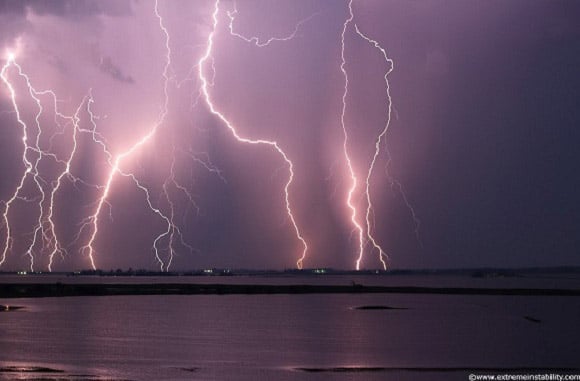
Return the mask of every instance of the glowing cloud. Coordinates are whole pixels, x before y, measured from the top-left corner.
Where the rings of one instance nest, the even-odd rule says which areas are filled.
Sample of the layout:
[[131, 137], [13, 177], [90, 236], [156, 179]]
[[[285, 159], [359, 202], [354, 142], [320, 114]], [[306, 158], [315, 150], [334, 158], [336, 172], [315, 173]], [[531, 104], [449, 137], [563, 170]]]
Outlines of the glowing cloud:
[[[102, 247], [106, 247], [107, 209], [110, 222], [115, 196], [127, 191], [122, 184], [139, 195], [138, 210], [154, 220], [146, 233], [153, 256], [149, 259], [162, 271], [168, 271], [182, 251], [196, 252], [189, 242], [194, 233], [191, 221], [178, 222], [184, 202], [201, 214], [191, 180], [184, 178], [182, 167], [196, 165], [228, 184], [225, 173], [213, 164], [214, 153], [205, 146], [196, 153], [194, 140], [181, 139], [178, 134], [188, 129], [196, 130], [201, 127], [172, 114], [180, 112], [179, 90], [189, 84], [197, 97], [188, 112], [196, 114], [200, 108], [232, 137], [236, 143], [264, 148], [275, 155], [287, 175], [282, 187], [273, 193], [284, 199], [277, 208], [290, 223], [283, 227], [292, 233], [293, 261], [300, 270], [311, 260], [319, 259], [302, 232], [308, 221], [299, 221], [295, 201], [300, 197], [295, 180], [300, 157], [293, 155], [288, 142], [282, 138], [270, 139], [263, 131], [256, 137], [248, 137], [233, 119], [213, 88], [223, 69], [213, 61], [220, 54], [220, 37], [247, 43], [248, 49], [263, 49], [265, 56], [278, 45], [300, 38], [305, 25], [315, 27], [325, 13], [311, 11], [309, 17], [298, 16], [285, 31], [267, 39], [246, 34], [236, 28], [240, 15], [236, 3], [228, 10], [219, 0], [215, 0], [209, 12], [205, 9], [200, 14], [205, 23], [199, 32], [203, 43], [186, 41], [172, 22], [171, 9], [161, 7], [157, 0], [151, 8], [139, 7], [140, 22], [146, 22], [157, 39], [153, 49], [144, 51], [152, 56], [154, 71], [143, 70], [129, 54], [118, 57], [96, 43], [90, 47], [91, 67], [81, 65], [82, 55], [60, 59], [56, 53], [48, 59], [48, 75], [25, 57], [30, 53], [17, 37], [16, 48], [5, 49], [0, 78], [8, 96], [12, 123], [18, 127], [18, 180], [10, 185], [10, 193], [0, 204], [0, 266], [4, 265], [9, 255], [19, 252], [25, 258], [31, 271], [45, 268], [50, 271], [72, 254], [78, 254], [93, 270], [99, 267]], [[393, 62], [379, 42], [365, 35], [355, 23], [352, 0], [347, 3], [348, 14], [335, 25], [341, 29], [331, 36], [335, 45], [340, 41], [340, 58], [335, 54], [329, 67], [344, 80], [329, 98], [336, 97], [332, 112], [334, 129], [339, 118], [340, 144], [334, 142], [348, 180], [346, 196], [337, 207], [348, 211], [349, 227], [356, 237], [356, 250], [352, 264], [359, 271], [367, 248], [377, 253], [382, 269], [388, 269], [388, 256], [379, 241], [374, 222], [374, 195], [371, 184], [391, 122], [392, 102], [388, 77], [393, 69]], [[382, 55], [387, 68], [384, 77], [387, 98], [386, 123], [378, 134], [373, 133], [374, 152], [363, 171], [355, 165], [357, 156], [347, 119], [353, 107], [350, 102], [357, 95], [351, 89], [351, 73], [346, 51], [351, 32], [354, 37], [366, 41]], [[131, 109], [116, 111], [118, 119], [107, 124], [106, 116], [102, 118], [94, 108], [125, 107], [122, 103], [115, 105], [107, 97], [117, 100], [108, 87], [99, 87], [96, 80], [105, 78], [127, 94], [148, 91], [143, 107], [135, 106], [140, 120], [132, 126]], [[87, 198], [73, 205], [77, 224], [71, 227], [59, 220], [60, 201], [69, 186]], [[83, 74], [92, 69], [98, 77], [82, 76], [84, 82], [62, 100], [57, 97], [68, 84], [68, 78], [75, 69]], [[415, 222], [417, 235], [419, 222], [400, 184], [387, 173], [391, 186], [400, 193]], [[162, 173], [149, 173], [142, 156], [158, 154]], [[18, 214], [20, 208], [26, 209], [26, 221], [31, 229], [24, 233]], [[99, 171], [92, 172], [83, 167], [89, 160], [98, 160]], [[61, 75], [67, 85], [45, 80], [55, 73]], [[184, 46], [188, 47], [187, 75], [178, 72], [184, 67]], [[33, 22], [48, 22], [40, 15], [31, 15]], [[130, 138], [116, 132], [127, 129], [132, 134]], [[84, 157], [87, 150], [98, 159]], [[117, 137], [112, 144], [108, 132]], [[316, 237], [314, 231], [306, 237]], [[186, 78], [176, 82], [175, 77]]]

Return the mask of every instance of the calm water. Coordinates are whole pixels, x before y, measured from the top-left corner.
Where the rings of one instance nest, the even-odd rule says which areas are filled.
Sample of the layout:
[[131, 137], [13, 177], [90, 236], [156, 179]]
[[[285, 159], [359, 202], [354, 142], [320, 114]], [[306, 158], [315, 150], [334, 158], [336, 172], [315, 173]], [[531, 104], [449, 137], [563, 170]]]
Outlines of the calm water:
[[[547, 369], [578, 367], [578, 348], [580, 341], [580, 297], [417, 295], [342, 295], [119, 296], [0, 300], [0, 304], [17, 304], [25, 309], [0, 313], [0, 379], [86, 380], [329, 380], [466, 380], [471, 368], [501, 368], [530, 367]], [[360, 310], [356, 306], [395, 306], [402, 309]], [[49, 368], [60, 373], [52, 373], [46, 370], [11, 372], [19, 367]], [[320, 372], [307, 372], [299, 368], [310, 368]], [[344, 368], [348, 371], [337, 372], [335, 368]]]

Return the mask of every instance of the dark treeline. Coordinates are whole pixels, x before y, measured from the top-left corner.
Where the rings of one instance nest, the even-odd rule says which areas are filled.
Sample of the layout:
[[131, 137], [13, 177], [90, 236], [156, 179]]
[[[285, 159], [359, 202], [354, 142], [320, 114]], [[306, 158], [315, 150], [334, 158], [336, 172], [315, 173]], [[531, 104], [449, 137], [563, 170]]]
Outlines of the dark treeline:
[[0, 298], [56, 297], [73, 296], [101, 296], [124, 295], [214, 295], [237, 294], [321, 294], [354, 293], [443, 294], [452, 295], [509, 295], [532, 296], [538, 295], [551, 296], [580, 296], [580, 289], [550, 289], [528, 288], [479, 288], [457, 287], [403, 287], [381, 286], [365, 286], [354, 283], [348, 286], [304, 285], [268, 285], [224, 284], [195, 284], [183, 283], [173, 284], [169, 283], [163, 284], [106, 284], [102, 283], [82, 284], [57, 282], [52, 284], [44, 283], [22, 283], [0, 284]]
[[224, 276], [247, 275], [371, 275], [444, 275], [470, 276], [475, 278], [484, 277], [513, 277], [543, 274], [580, 274], [580, 267], [568, 266], [558, 267], [509, 268], [429, 269], [412, 269], [366, 270], [340, 270], [329, 268], [270, 270], [240, 269], [224, 269], [218, 268], [181, 271], [160, 271], [141, 269], [113, 269], [107, 270], [99, 269], [95, 270], [89, 269], [67, 272], [59, 272], [47, 273], [43, 272], [5, 271], [0, 271], [0, 275], [12, 275], [19, 274], [30, 275], [57, 274], [71, 276], [188, 276]]

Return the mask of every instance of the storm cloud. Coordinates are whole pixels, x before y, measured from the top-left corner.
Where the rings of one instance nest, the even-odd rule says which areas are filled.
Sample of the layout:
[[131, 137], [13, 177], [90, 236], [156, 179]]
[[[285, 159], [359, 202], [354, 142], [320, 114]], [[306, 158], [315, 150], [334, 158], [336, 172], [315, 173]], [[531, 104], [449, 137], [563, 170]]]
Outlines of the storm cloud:
[[[94, 256], [98, 268], [159, 268], [158, 256], [174, 269], [212, 267], [293, 268], [302, 249], [286, 210], [284, 188], [288, 181], [288, 165], [272, 146], [240, 143], [203, 97], [200, 64], [214, 105], [244, 138], [275, 141], [293, 163], [294, 175], [288, 198], [301, 233], [309, 246], [305, 267], [354, 268], [358, 247], [346, 198], [352, 182], [345, 161], [341, 117], [345, 80], [341, 67], [341, 33], [349, 15], [348, 2], [301, 1], [237, 2], [234, 22], [234, 2], [221, 1], [210, 56], [204, 61], [213, 27], [214, 2], [159, 1], [157, 12], [153, 1], [50, 1], [0, 1], [0, 39], [3, 66], [12, 52], [16, 60], [5, 69], [7, 81], [14, 85], [19, 113], [29, 129], [30, 141], [46, 154], [38, 163], [39, 183], [30, 175], [7, 215], [13, 239], [0, 242], [1, 248], [9, 247], [1, 269], [29, 268], [31, 254], [39, 270], [47, 268], [52, 241], [32, 242], [40, 215], [48, 212], [48, 204], [40, 205], [41, 191], [50, 192], [72, 151], [73, 131], [78, 131], [77, 151], [54, 201], [55, 234], [64, 249], [54, 259], [53, 269], [90, 268], [86, 245], [92, 234], [91, 218], [117, 157], [127, 151], [159, 124], [154, 136], [120, 164], [99, 217]], [[580, 209], [577, 172], [580, 111], [576, 106], [580, 87], [580, 51], [578, 47], [580, 6], [573, 1], [354, 1], [352, 5], [354, 18], [345, 31], [344, 68], [349, 80], [344, 119], [348, 137], [347, 149], [359, 181], [353, 200], [363, 224], [367, 201], [362, 188], [378, 135], [387, 124], [388, 101], [384, 77], [389, 67], [379, 50], [356, 33], [354, 25], [384, 48], [394, 67], [388, 78], [393, 113], [371, 182], [373, 235], [388, 255], [394, 268], [486, 267], [579, 265]], [[23, 155], [22, 132], [6, 82], [0, 85], [0, 196], [2, 213], [26, 170], [26, 159], [36, 163], [34, 149]], [[300, 26], [293, 38], [259, 47], [230, 33], [229, 22], [238, 34], [263, 40], [289, 35]], [[361, 267], [382, 268], [377, 254], [367, 243]], [[171, 216], [176, 227], [158, 241], [158, 254], [151, 248], [168, 226], [162, 216]], [[18, 64], [36, 91], [31, 91], [14, 64]], [[8, 231], [4, 220], [0, 238]]]

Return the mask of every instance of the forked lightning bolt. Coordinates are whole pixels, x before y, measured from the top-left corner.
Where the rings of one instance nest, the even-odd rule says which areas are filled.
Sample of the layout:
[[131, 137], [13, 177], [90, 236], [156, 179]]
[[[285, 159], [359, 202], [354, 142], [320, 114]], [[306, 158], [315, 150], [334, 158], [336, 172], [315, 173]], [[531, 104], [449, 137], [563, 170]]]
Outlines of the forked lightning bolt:
[[48, 270], [52, 271], [53, 264], [55, 255], [64, 253], [64, 249], [58, 240], [55, 233], [56, 227], [54, 220], [55, 201], [55, 197], [62, 185], [65, 179], [71, 180], [74, 182], [81, 180], [72, 175], [71, 170], [72, 162], [76, 155], [78, 146], [79, 120], [79, 112], [82, 105], [86, 102], [87, 111], [92, 115], [90, 111], [90, 106], [93, 101], [91, 96], [83, 101], [77, 110], [72, 120], [72, 148], [68, 157], [65, 163], [65, 168], [56, 179], [56, 183], [52, 190], [50, 195], [49, 210], [47, 219], [50, 229], [49, 227], [50, 236], [48, 237], [49, 241], [52, 245], [52, 250], [49, 256]]
[[[349, 0], [348, 7], [349, 15], [344, 24], [341, 37], [341, 68], [345, 81], [343, 96], [343, 106], [341, 116], [341, 124], [344, 135], [344, 153], [351, 180], [351, 186], [348, 192], [346, 203], [351, 212], [351, 221], [359, 237], [358, 256], [355, 264], [356, 270], [360, 269], [366, 245], [369, 241], [373, 249], [378, 252], [378, 257], [382, 265], [383, 269], [387, 269], [388, 255], [374, 237], [373, 204], [371, 196], [371, 179], [379, 156], [381, 152], [381, 144], [385, 139], [391, 123], [392, 107], [392, 101], [388, 77], [394, 67], [394, 61], [388, 57], [385, 49], [375, 40], [368, 37], [360, 31], [358, 25], [353, 24], [357, 35], [380, 51], [388, 67], [384, 77], [387, 100], [387, 119], [385, 125], [375, 140], [374, 153], [366, 174], [363, 194], [366, 201], [365, 229], [358, 219], [358, 211], [353, 202], [353, 195], [357, 192], [358, 180], [348, 153], [348, 132], [344, 121], [347, 104], [348, 86], [349, 86], [348, 73], [345, 67], [346, 63], [345, 54], [345, 36], [348, 26], [354, 21], [354, 15], [352, 7], [353, 0]], [[418, 232], [420, 222], [416, 216], [415, 210], [409, 202], [403, 190], [402, 185], [387, 172], [387, 176], [393, 187], [397, 187], [399, 192], [415, 223], [415, 233], [420, 244]], [[387, 149], [386, 152], [388, 157], [387, 170], [390, 160], [390, 156]]]
[[[261, 139], [251, 139], [241, 136], [238, 132], [236, 128], [214, 104], [209, 92], [210, 82], [206, 76], [207, 64], [211, 58], [214, 44], [214, 38], [218, 25], [218, 17], [220, 9], [220, 1], [216, 0], [212, 17], [212, 29], [208, 36], [207, 43], [207, 47], [205, 53], [198, 62], [198, 72], [201, 83], [201, 90], [204, 99], [209, 108], [210, 112], [220, 119], [229, 130], [237, 141], [244, 143], [256, 145], [264, 145], [272, 147], [282, 158], [285, 162], [287, 166], [289, 174], [288, 180], [284, 188], [285, 205], [288, 216], [296, 233], [297, 238], [301, 243], [303, 248], [296, 263], [297, 267], [301, 269], [307, 254], [308, 246], [299, 228], [291, 207], [289, 190], [294, 178], [294, 167], [292, 162], [276, 141]], [[256, 39], [247, 39], [237, 34], [233, 35], [240, 37], [249, 42], [253, 42], [258, 46], [265, 46], [274, 40], [270, 40], [266, 43], [262, 44]], [[230, 32], [231, 30], [234, 17], [230, 13]], [[216, 72], [212, 65], [212, 74]]]
[[234, 24], [235, 18], [238, 12], [237, 4], [234, 0], [234, 7], [233, 11], [228, 11], [227, 14], [230, 21], [229, 24], [229, 30], [231, 35], [239, 38], [258, 47], [264, 47], [269, 45], [274, 42], [284, 41], [288, 41], [293, 39], [298, 33], [300, 29], [303, 24], [309, 21], [319, 13], [315, 13], [307, 17], [300, 21], [296, 24], [294, 29], [291, 33], [286, 36], [278, 37], [271, 37], [262, 42], [258, 36], [247, 37], [234, 31]]
[[364, 254], [365, 240], [365, 235], [363, 226], [358, 220], [358, 211], [356, 207], [353, 203], [353, 197], [357, 190], [358, 184], [358, 179], [356, 175], [348, 149], [348, 144], [349, 136], [345, 120], [346, 114], [349, 83], [349, 77], [346, 69], [345, 46], [345, 38], [348, 27], [352, 22], [354, 18], [352, 7], [352, 0], [348, 3], [349, 15], [343, 25], [341, 36], [341, 60], [340, 69], [344, 78], [344, 86], [342, 98], [342, 106], [340, 120], [342, 130], [344, 139], [343, 142], [343, 151], [351, 183], [349, 190], [348, 188], [346, 203], [347, 207], [350, 211], [350, 219], [354, 230], [358, 237], [358, 254], [356, 264], [356, 269], [360, 271], [360, 260]]
[[[26, 202], [35, 204], [34, 225], [24, 250], [31, 272], [38, 266], [38, 254], [44, 254], [48, 270], [52, 271], [57, 256], [64, 256], [73, 244], [85, 255], [92, 268], [96, 269], [96, 257], [100, 226], [107, 207], [112, 216], [110, 201], [115, 182], [119, 177], [127, 179], [144, 195], [146, 206], [166, 227], [152, 239], [152, 250], [161, 270], [167, 271], [174, 261], [178, 247], [195, 251], [185, 240], [181, 230], [175, 222], [179, 212], [175, 196], [187, 201], [200, 213], [193, 193], [178, 180], [178, 154], [187, 157], [226, 182], [219, 169], [215, 168], [207, 154], [198, 155], [191, 149], [182, 149], [173, 138], [171, 163], [167, 165], [168, 174], [161, 185], [159, 198], [155, 198], [145, 181], [130, 169], [130, 161], [139, 152], [152, 146], [154, 139], [164, 137], [159, 133], [167, 122], [169, 112], [172, 57], [170, 33], [155, 0], [153, 12], [164, 43], [164, 65], [161, 75], [163, 99], [158, 115], [143, 135], [120, 152], [113, 152], [97, 128], [98, 117], [93, 112], [94, 97], [90, 89], [71, 116], [59, 111], [57, 95], [51, 90], [36, 90], [28, 76], [17, 62], [14, 54], [8, 53], [0, 73], [0, 78], [7, 89], [17, 125], [21, 131], [23, 172], [9, 198], [1, 202], [0, 239], [0, 267], [5, 263], [8, 254], [14, 250], [16, 225], [11, 220], [18, 203]], [[387, 157], [387, 176], [392, 188], [400, 194], [415, 223], [415, 233], [418, 239], [419, 221], [400, 183], [389, 174], [390, 157], [385, 141], [391, 122], [393, 110], [389, 78], [395, 64], [380, 43], [364, 34], [355, 23], [352, 0], [348, 0], [348, 13], [342, 24], [339, 68], [344, 80], [341, 99], [340, 124], [342, 135], [342, 154], [349, 183], [344, 203], [353, 231], [357, 238], [355, 268], [360, 271], [367, 246], [377, 254], [384, 270], [388, 268], [388, 256], [375, 237], [374, 209], [371, 183], [384, 143]], [[298, 224], [291, 203], [291, 188], [295, 177], [294, 163], [276, 140], [245, 137], [212, 97], [211, 89], [217, 74], [213, 59], [216, 35], [219, 26], [231, 36], [259, 48], [267, 48], [275, 43], [295, 39], [304, 24], [319, 13], [300, 20], [287, 35], [265, 38], [245, 35], [235, 29], [236, 18], [239, 14], [235, 0], [231, 11], [221, 9], [220, 0], [215, 0], [211, 14], [211, 28], [207, 36], [204, 50], [185, 80], [175, 84], [176, 90], [197, 71], [196, 103], [202, 100], [210, 113], [219, 120], [239, 143], [268, 147], [279, 156], [288, 172], [283, 191], [285, 212], [301, 248], [295, 265], [302, 270], [309, 248]], [[386, 98], [386, 122], [374, 140], [374, 152], [364, 174], [357, 173], [352, 156], [347, 115], [351, 95], [347, 65], [347, 36], [351, 30], [381, 53], [387, 68], [384, 75]], [[56, 219], [57, 197], [64, 190], [65, 182], [77, 187], [87, 187], [99, 193], [88, 215], [81, 221], [73, 242], [66, 245], [59, 239]], [[99, 184], [92, 184], [72, 172], [79, 155], [81, 138], [99, 147], [99, 154], [104, 156], [108, 172]], [[55, 140], [67, 140], [66, 152], [57, 153], [52, 145]], [[49, 113], [54, 114], [53, 125], [48, 127], [42, 123]], [[25, 99], [32, 105], [32, 113], [25, 113], [23, 103]], [[46, 160], [52, 169], [49, 175], [42, 172]], [[22, 87], [26, 92], [18, 93]]]
[[[40, 97], [47, 96], [52, 98], [55, 116], [55, 124], [59, 125], [58, 118], [64, 119], [76, 126], [77, 116], [82, 103], [77, 110], [75, 117], [67, 117], [58, 111], [56, 96], [52, 90], [37, 91], [32, 85], [30, 79], [23, 71], [21, 67], [16, 61], [14, 55], [9, 53], [5, 64], [0, 75], [2, 80], [9, 90], [11, 100], [18, 123], [22, 128], [22, 141], [24, 145], [22, 160], [25, 166], [25, 170], [18, 185], [11, 198], [5, 202], [2, 225], [5, 232], [4, 243], [0, 265], [5, 261], [8, 252], [12, 247], [13, 239], [11, 225], [9, 217], [10, 209], [17, 200], [30, 201], [21, 196], [26, 180], [31, 177], [39, 194], [38, 199], [33, 199], [38, 205], [38, 219], [32, 233], [32, 240], [25, 251], [30, 261], [30, 270], [34, 272], [35, 258], [35, 251], [43, 252], [48, 249], [56, 251], [62, 250], [56, 235], [54, 221], [52, 220], [54, 200], [54, 195], [59, 186], [53, 187], [48, 197], [46, 188], [54, 185], [40, 175], [39, 166], [42, 160], [48, 159], [60, 164], [66, 164], [55, 153], [41, 149], [41, 138], [43, 131], [40, 119], [45, 110]], [[36, 105], [37, 109], [34, 119], [34, 131], [23, 119], [17, 99], [15, 86], [9, 80], [7, 71], [10, 67], [14, 67], [19, 75], [24, 80], [29, 95]], [[34, 134], [36, 138], [30, 139], [30, 134]], [[40, 249], [36, 249], [38, 245], [42, 245]], [[29, 140], [35, 141], [30, 145]]]
[[[16, 92], [14, 87], [7, 77], [7, 71], [12, 65], [17, 69], [20, 76], [24, 76], [20, 67], [15, 61], [15, 57], [12, 53], [8, 53], [6, 62], [0, 74], [1, 79], [8, 88], [12, 105], [14, 109], [18, 123], [22, 129], [22, 143], [24, 147], [22, 157], [22, 161], [25, 167], [25, 171], [20, 180], [19, 183], [11, 197], [4, 204], [4, 209], [2, 217], [3, 228], [5, 232], [4, 237], [4, 246], [0, 260], [0, 265], [3, 264], [10, 249], [13, 241], [11, 226], [9, 218], [10, 209], [17, 199], [21, 198], [20, 194], [24, 187], [25, 182], [30, 175], [37, 177], [37, 175], [34, 171], [35, 166], [29, 156], [31, 152], [40, 155], [39, 150], [35, 147], [29, 145], [29, 135], [27, 123], [23, 119], [16, 98]], [[32, 272], [34, 268], [34, 259], [30, 254], [30, 266]], [[36, 180], [35, 182], [40, 189], [43, 189]]]
[[[371, 176], [374, 170], [380, 152], [381, 142], [385, 139], [391, 123], [393, 107], [388, 77], [394, 68], [394, 61], [388, 57], [385, 49], [380, 45], [378, 41], [371, 39], [361, 32], [355, 23], [355, 29], [358, 35], [379, 50], [388, 66], [388, 68], [384, 75], [385, 85], [387, 100], [387, 119], [384, 127], [378, 136], [375, 142], [375, 151], [367, 173], [366, 182], [366, 187], [367, 209], [366, 213], [367, 235], [374, 248], [378, 251], [380, 260], [385, 270], [387, 268], [387, 264], [383, 258], [384, 257], [388, 259], [387, 255], [372, 235], [373, 227], [372, 219], [373, 209], [370, 193], [370, 186]], [[413, 220], [415, 228], [414, 232], [418, 243], [422, 245], [419, 234], [420, 221], [417, 216], [415, 211], [408, 199], [402, 185], [399, 181], [389, 174], [388, 169], [391, 158], [388, 150], [385, 146], [385, 151], [387, 155], [387, 167], [386, 175], [391, 184], [391, 188], [396, 188], [402, 199]]]
[[[377, 242], [373, 235], [373, 227], [372, 218], [373, 208], [370, 190], [371, 177], [378, 157], [379, 158], [381, 142], [385, 137], [389, 128], [391, 120], [392, 102], [388, 77], [394, 67], [392, 59], [388, 58], [387, 54], [384, 48], [382, 48], [378, 42], [369, 38], [361, 32], [355, 23], [355, 29], [358, 35], [371, 44], [382, 53], [386, 63], [388, 64], [388, 68], [384, 75], [387, 99], [387, 120], [385, 126], [378, 136], [375, 142], [375, 149], [372, 160], [369, 166], [365, 182], [365, 193], [367, 204], [366, 215], [365, 217], [366, 221], [367, 237], [374, 249], [378, 251], [379, 259], [382, 263], [383, 269], [387, 270], [387, 263], [383, 257], [388, 258], [386, 253]], [[357, 269], [360, 268], [362, 257], [358, 257], [356, 265]]]
[[[164, 84], [163, 88], [164, 100], [158, 120], [140, 140], [123, 152], [115, 156], [110, 152], [103, 137], [97, 132], [95, 119], [90, 106], [94, 102], [92, 95], [85, 97], [71, 118], [60, 113], [57, 108], [56, 95], [51, 91], [37, 92], [32, 86], [29, 78], [16, 62], [13, 54], [9, 54], [1, 72], [1, 79], [8, 89], [17, 120], [22, 129], [22, 140], [24, 147], [22, 158], [25, 167], [25, 171], [15, 191], [7, 201], [3, 202], [2, 225], [4, 233], [4, 245], [0, 259], [0, 266], [5, 262], [7, 254], [11, 249], [13, 240], [9, 215], [11, 207], [18, 200], [28, 201], [21, 195], [28, 178], [32, 177], [40, 194], [38, 203], [39, 207], [39, 218], [26, 253], [30, 259], [30, 269], [34, 271], [34, 251], [42, 237], [43, 245], [41, 251], [49, 250], [47, 267], [51, 272], [55, 255], [65, 253], [64, 247], [57, 238], [54, 218], [55, 198], [65, 179], [101, 190], [101, 195], [98, 200], [94, 212], [82, 222], [81, 227], [76, 236], [78, 240], [85, 229], [90, 229], [89, 239], [81, 248], [81, 253], [86, 254], [92, 268], [96, 269], [94, 245], [99, 233], [99, 222], [103, 207], [108, 204], [108, 199], [116, 175], [124, 176], [132, 180], [136, 187], [144, 192], [148, 207], [167, 224], [167, 228], [153, 240], [153, 250], [162, 270], [167, 270], [172, 262], [175, 251], [173, 244], [177, 239], [183, 246], [193, 250], [184, 241], [180, 229], [173, 223], [174, 207], [167, 190], [168, 182], [164, 183], [163, 190], [170, 208], [170, 216], [165, 215], [160, 208], [154, 206], [148, 188], [140, 182], [134, 174], [122, 168], [123, 162], [152, 139], [160, 126], [164, 123], [168, 110], [169, 95], [168, 90], [171, 54], [169, 42], [169, 36], [155, 2], [155, 13], [165, 37], [166, 59], [163, 74]], [[40, 139], [43, 129], [40, 123], [40, 117], [44, 110], [40, 99], [40, 95], [48, 95], [53, 98], [55, 117], [67, 120], [67, 124], [72, 126], [72, 147], [66, 159], [61, 159], [55, 154], [40, 149]], [[78, 137], [80, 133], [88, 134], [94, 143], [100, 146], [111, 168], [104, 185], [91, 185], [71, 173], [71, 166], [77, 152]], [[25, 79], [30, 96], [36, 104], [38, 109], [35, 118], [36, 138], [31, 140], [31, 130], [21, 115], [20, 107], [16, 98], [16, 89], [7, 77], [10, 66], [16, 68], [19, 76]], [[38, 163], [46, 157], [51, 158], [64, 167], [55, 180], [49, 184], [38, 173]], [[91, 129], [80, 128], [80, 113], [83, 106], [90, 117]], [[165, 261], [161, 256], [159, 246], [164, 239], [168, 240], [168, 257]], [[178, 190], [188, 192], [185, 188], [180, 186], [172, 176], [172, 182]], [[47, 194], [44, 189], [47, 183], [51, 188]], [[191, 201], [191, 195], [187, 193]]]
[[[124, 161], [153, 139], [160, 127], [165, 121], [168, 111], [169, 99], [168, 88], [170, 80], [169, 75], [169, 70], [171, 63], [170, 36], [164, 24], [158, 8], [158, 3], [156, 0], [154, 10], [159, 26], [165, 38], [165, 63], [162, 75], [163, 79], [163, 85], [164, 99], [161, 112], [158, 119], [144, 136], [133, 145], [125, 151], [119, 154], [113, 159], [111, 168], [107, 177], [103, 192], [97, 204], [95, 211], [88, 219], [84, 226], [88, 224], [91, 226], [91, 232], [89, 240], [81, 249], [88, 257], [93, 269], [96, 269], [94, 257], [95, 250], [94, 246], [99, 232], [99, 221], [101, 212], [104, 205], [109, 196], [113, 182], [117, 174], [131, 179], [137, 188], [141, 190], [145, 195], [148, 207], [166, 223], [166, 229], [153, 240], [153, 251], [162, 271], [167, 270], [172, 263], [175, 252], [173, 244], [176, 236], [181, 237], [181, 232], [177, 226], [173, 223], [173, 206], [167, 194], [166, 197], [171, 206], [171, 213], [169, 217], [158, 207], [155, 207], [152, 202], [150, 193], [147, 187], [142, 184], [133, 173], [124, 171], [121, 167]], [[168, 258], [165, 262], [161, 256], [159, 247], [160, 243], [164, 239], [168, 239]], [[166, 192], [165, 186], [163, 191]]]

